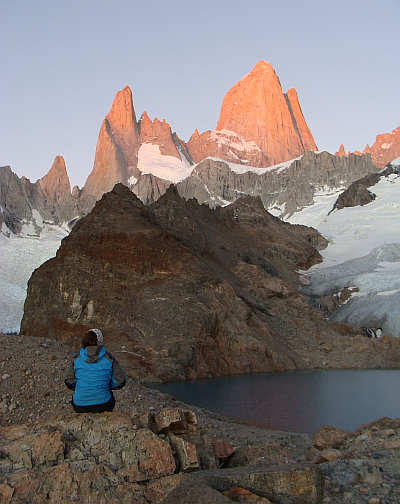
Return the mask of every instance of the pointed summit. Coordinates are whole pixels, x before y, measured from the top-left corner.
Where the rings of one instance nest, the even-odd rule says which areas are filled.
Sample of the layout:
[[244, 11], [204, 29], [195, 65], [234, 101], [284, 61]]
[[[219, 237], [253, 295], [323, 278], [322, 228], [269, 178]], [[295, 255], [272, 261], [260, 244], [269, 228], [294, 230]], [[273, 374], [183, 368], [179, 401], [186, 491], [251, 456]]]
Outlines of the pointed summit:
[[86, 197], [98, 199], [106, 192], [110, 191], [116, 183], [121, 182], [127, 186], [130, 176], [138, 177], [139, 173], [137, 169], [137, 154], [140, 146], [140, 142], [135, 113], [133, 105], [132, 93], [129, 87], [125, 86], [121, 91], [117, 92], [109, 112], [105, 118], [100, 130], [97, 144], [93, 169], [84, 186], [82, 193]]
[[267, 155], [270, 166], [294, 158], [308, 150], [316, 150], [315, 143], [302, 114], [295, 90], [291, 89], [287, 96], [283, 93], [279, 79], [271, 65], [263, 61], [259, 61], [251, 71], [228, 91], [222, 103], [220, 115], [217, 125], [217, 131], [228, 130], [235, 132], [246, 141], [253, 141]]

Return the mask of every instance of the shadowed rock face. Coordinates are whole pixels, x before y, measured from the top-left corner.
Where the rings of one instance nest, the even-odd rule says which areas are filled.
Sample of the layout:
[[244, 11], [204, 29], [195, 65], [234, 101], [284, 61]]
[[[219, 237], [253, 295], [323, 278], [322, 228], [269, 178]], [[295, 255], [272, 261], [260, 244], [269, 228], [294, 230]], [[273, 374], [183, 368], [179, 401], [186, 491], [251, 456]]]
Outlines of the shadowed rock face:
[[146, 208], [128, 188], [119, 183], [111, 192], [104, 195], [89, 215], [79, 221], [62, 243], [57, 255], [34, 272], [29, 282], [21, 329], [21, 334], [51, 337], [78, 348], [84, 331], [92, 327], [101, 327], [105, 335], [107, 349], [115, 353], [131, 375], [141, 380], [175, 380], [246, 372], [321, 367], [325, 358], [322, 344], [335, 340], [330, 357], [332, 366], [354, 366], [355, 361], [370, 365], [375, 353], [373, 346], [346, 354], [347, 362], [340, 361], [343, 349], [358, 343], [355, 338], [339, 336], [296, 290], [299, 282], [295, 269], [308, 267], [321, 260], [315, 246], [321, 239], [315, 230], [283, 223], [265, 210], [259, 198], [243, 198], [226, 208], [212, 209], [193, 200], [185, 201], [172, 186], [156, 203]]
[[392, 174], [399, 174], [399, 167], [388, 163], [385, 169], [377, 173], [372, 173], [364, 177], [353, 182], [344, 192], [340, 194], [334, 205], [333, 210], [339, 210], [346, 207], [363, 206], [375, 200], [376, 195], [367, 189], [377, 184], [382, 177], [387, 177]]
[[295, 160], [285, 169], [278, 168], [269, 170], [262, 174], [250, 171], [240, 174], [231, 170], [228, 164], [222, 161], [211, 159], [207, 159], [196, 166], [190, 176], [178, 184], [178, 191], [185, 198], [195, 198], [201, 203], [206, 203], [211, 206], [219, 205], [234, 201], [240, 196], [246, 195], [259, 196], [266, 208], [274, 208], [283, 216], [292, 214], [303, 207], [312, 204], [315, 196], [319, 190], [348, 187], [352, 182], [358, 180], [366, 174], [377, 172], [377, 167], [372, 163], [370, 155], [351, 155], [347, 157], [334, 156], [326, 152], [317, 153], [308, 152], [299, 159]]

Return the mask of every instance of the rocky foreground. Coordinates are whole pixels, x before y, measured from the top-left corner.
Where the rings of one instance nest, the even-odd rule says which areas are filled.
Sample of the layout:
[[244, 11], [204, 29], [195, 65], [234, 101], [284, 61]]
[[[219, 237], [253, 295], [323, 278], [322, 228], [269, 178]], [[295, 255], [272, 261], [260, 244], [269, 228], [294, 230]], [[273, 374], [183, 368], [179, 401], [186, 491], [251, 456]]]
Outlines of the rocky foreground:
[[63, 372], [74, 351], [50, 339], [2, 335], [0, 339], [0, 502], [17, 504], [62, 503], [201, 503], [255, 502], [262, 503], [337, 503], [342, 502], [380, 504], [400, 502], [400, 420], [382, 419], [360, 427], [353, 433], [330, 427], [322, 427], [314, 436], [303, 434], [264, 430], [235, 423], [212, 412], [183, 404], [171, 397], [146, 388], [131, 379], [123, 390], [116, 392], [117, 404], [114, 413], [76, 415], [70, 404], [71, 392], [63, 385]]

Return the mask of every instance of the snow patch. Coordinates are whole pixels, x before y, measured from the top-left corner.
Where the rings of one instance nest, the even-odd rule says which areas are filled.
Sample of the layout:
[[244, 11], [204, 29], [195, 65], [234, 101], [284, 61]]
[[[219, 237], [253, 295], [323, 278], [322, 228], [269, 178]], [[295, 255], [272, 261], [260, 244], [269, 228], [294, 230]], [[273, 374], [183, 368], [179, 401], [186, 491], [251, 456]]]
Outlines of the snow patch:
[[193, 170], [194, 166], [191, 166], [184, 156], [180, 155], [180, 159], [173, 156], [167, 156], [161, 154], [159, 146], [151, 143], [145, 143], [141, 145], [138, 154], [138, 167], [142, 174], [152, 174], [162, 179], [177, 183], [183, 180], [189, 176]]
[[137, 182], [138, 179], [136, 177], [132, 176], [128, 179], [128, 185], [130, 188], [134, 186]]

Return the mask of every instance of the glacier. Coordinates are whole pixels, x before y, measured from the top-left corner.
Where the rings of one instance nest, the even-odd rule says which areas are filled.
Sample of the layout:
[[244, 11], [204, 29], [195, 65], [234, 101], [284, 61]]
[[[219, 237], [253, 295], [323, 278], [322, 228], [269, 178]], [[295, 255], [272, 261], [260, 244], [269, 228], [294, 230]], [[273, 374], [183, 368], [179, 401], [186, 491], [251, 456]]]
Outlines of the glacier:
[[[345, 322], [360, 327], [382, 327], [384, 335], [400, 336], [400, 177], [397, 173], [387, 176], [383, 176], [377, 184], [368, 189], [376, 195], [375, 200], [366, 205], [331, 211], [337, 195], [320, 195], [316, 197], [314, 203], [289, 217], [287, 221], [293, 224], [303, 224], [316, 228], [329, 242], [327, 248], [320, 253], [324, 261], [301, 275], [305, 285], [303, 290], [305, 294], [316, 298], [337, 293], [345, 287], [353, 288], [354, 292], [349, 300], [334, 311], [331, 320]], [[392, 166], [400, 166], [400, 158], [392, 162]]]

